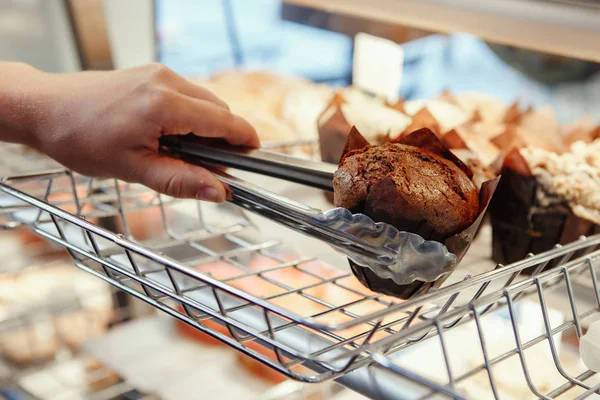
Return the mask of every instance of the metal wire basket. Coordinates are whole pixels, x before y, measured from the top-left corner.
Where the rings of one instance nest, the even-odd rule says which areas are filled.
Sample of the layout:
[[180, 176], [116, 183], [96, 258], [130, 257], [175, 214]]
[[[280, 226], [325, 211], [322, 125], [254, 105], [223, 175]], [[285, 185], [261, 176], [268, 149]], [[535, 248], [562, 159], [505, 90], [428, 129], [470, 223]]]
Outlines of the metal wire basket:
[[[600, 236], [588, 237], [507, 266], [498, 265], [428, 294], [403, 302], [366, 290], [345, 270], [333, 268], [313, 258], [297, 256], [277, 240], [264, 239], [241, 211], [229, 205], [216, 206], [191, 202], [178, 202], [136, 186], [109, 180], [93, 180], [62, 170], [7, 177], [0, 184], [2, 216], [5, 227], [25, 226], [45, 238], [66, 247], [78, 267], [290, 377], [305, 382], [319, 382], [332, 379], [372, 398], [428, 398], [441, 396], [455, 398], [510, 398], [499, 375], [509, 362], [512, 375], [523, 377], [519, 387], [533, 398], [586, 397], [600, 390], [594, 373], [578, 363], [575, 370], [562, 364], [561, 338], [569, 332], [580, 338], [587, 323], [599, 315], [600, 305], [597, 278]], [[558, 374], [551, 387], [539, 383], [528, 356], [542, 344], [549, 358], [545, 366]], [[512, 343], [504, 344], [499, 353], [489, 335], [490, 317], [503, 311]], [[130, 216], [137, 212], [154, 213], [161, 231], [149, 238], [137, 236]], [[452, 336], [455, 331], [466, 337], [468, 331], [479, 352], [478, 359], [457, 367], [456, 355], [464, 354], [464, 348]], [[443, 370], [430, 373], [407, 355], [417, 349], [432, 358], [429, 366], [443, 366]], [[558, 325], [550, 316], [553, 312], [548, 303], [557, 296], [568, 314]], [[574, 281], [589, 281], [593, 294], [591, 303], [581, 300]], [[532, 331], [523, 319], [523, 301], [530, 305], [526, 320], [535, 314], [542, 324]], [[112, 231], [98, 226], [98, 218], [112, 218]]]

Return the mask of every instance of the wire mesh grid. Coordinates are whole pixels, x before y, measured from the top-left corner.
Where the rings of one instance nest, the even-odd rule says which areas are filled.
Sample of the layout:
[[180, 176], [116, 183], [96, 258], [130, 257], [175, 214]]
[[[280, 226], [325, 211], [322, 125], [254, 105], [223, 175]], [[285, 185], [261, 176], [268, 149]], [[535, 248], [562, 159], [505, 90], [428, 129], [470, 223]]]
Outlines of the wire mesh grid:
[[[595, 317], [600, 309], [596, 276], [597, 247], [600, 237], [588, 237], [508, 266], [499, 265], [493, 270], [405, 302], [368, 291], [346, 272], [328, 266], [312, 258], [301, 257], [282, 248], [279, 240], [263, 240], [241, 212], [229, 206], [197, 206], [197, 217], [177, 215], [176, 204], [164, 201], [162, 196], [146, 193], [143, 205], [158, 215], [163, 231], [149, 239], [141, 241], [129, 227], [136, 202], [130, 203], [127, 212], [123, 199], [136, 199], [128, 192], [129, 186], [113, 181], [96, 182], [110, 198], [84, 197], [92, 191], [80, 191], [80, 186], [89, 187], [91, 181], [78, 178], [65, 170], [10, 178], [0, 185], [0, 190], [12, 201], [3, 211], [7, 224], [24, 224], [42, 236], [66, 247], [79, 267], [283, 373], [298, 380], [316, 382], [333, 378], [372, 397], [395, 399], [400, 379], [417, 399], [443, 394], [454, 398], [470, 397], [463, 386], [486, 373], [488, 377], [487, 393], [498, 398], [501, 390], [493, 372], [509, 360], [520, 359], [520, 371], [530, 395], [551, 398], [577, 390], [583, 390], [578, 396], [595, 393], [594, 373], [586, 369], [577, 374], [569, 373], [562, 367], [554, 337], [571, 329], [580, 338], [585, 323]], [[527, 352], [539, 344], [549, 347], [550, 361], [564, 382], [550, 388], [537, 388], [528, 366]], [[490, 310], [507, 309], [515, 344], [499, 353], [490, 346], [485, 327]], [[453, 354], [461, 354], [461, 348], [446, 343], [451, 332], [473, 324], [474, 341], [480, 348], [482, 359], [458, 370], [453, 364]], [[429, 374], [395, 359], [433, 341], [439, 342], [437, 365], [444, 366], [444, 374]], [[537, 313], [544, 322], [542, 331], [533, 337], [522, 338], [516, 306], [526, 299], [538, 299]], [[559, 326], [552, 326], [547, 315], [546, 294], [563, 290], [562, 298], [569, 302], [571, 313]], [[578, 307], [571, 281], [586, 275], [594, 284], [596, 303], [589, 309]], [[115, 234], [92, 223], [94, 216], [108, 217], [111, 213], [117, 221]], [[55, 187], [72, 196], [67, 201], [53, 197]], [[66, 204], [74, 204], [75, 210], [66, 208]]]
[[[407, 329], [404, 334], [408, 341], [421, 339], [426, 333], [435, 336], [427, 345], [415, 349], [425, 349], [423, 356], [427, 357], [427, 346], [438, 346], [442, 358], [429, 360], [444, 367], [443, 373], [433, 373], [421, 367], [422, 376], [411, 373], [410, 361], [414, 362], [414, 356], [395, 364], [394, 358], [387, 358], [377, 355], [373, 357], [376, 362], [402, 376], [411, 376], [413, 380], [427, 386], [417, 398], [428, 398], [434, 394], [442, 393], [454, 398], [468, 398], [473, 396], [473, 380], [487, 394], [486, 398], [579, 398], [585, 398], [600, 391], [600, 380], [595, 372], [588, 370], [582, 363], [574, 362], [575, 352], [564, 358], [565, 348], [563, 338], [568, 334], [578, 338], [582, 336], [586, 325], [597, 317], [600, 306], [597, 278], [598, 253], [593, 253], [535, 275], [519, 282], [506, 285], [502, 289], [475, 299], [453, 310], [443, 314], [438, 313], [429, 321]], [[574, 278], [591, 280], [594, 288], [594, 304], [583, 303], [574, 290], [572, 282]], [[558, 297], [567, 304], [570, 312], [557, 319], [556, 311], [547, 305], [550, 294]], [[504, 309], [503, 324], [490, 322], [486, 314], [495, 307]], [[479, 357], [473, 357], [465, 366], [460, 357], [475, 348]], [[451, 331], [462, 323], [472, 324], [471, 330]], [[461, 340], [447, 338], [451, 334], [466, 335]], [[490, 345], [490, 336], [497, 336]], [[498, 334], [504, 335], [501, 341], [497, 339]], [[498, 375], [504, 375], [502, 380], [498, 379]], [[510, 282], [516, 271], [510, 275]], [[426, 379], [428, 374], [432, 380]]]

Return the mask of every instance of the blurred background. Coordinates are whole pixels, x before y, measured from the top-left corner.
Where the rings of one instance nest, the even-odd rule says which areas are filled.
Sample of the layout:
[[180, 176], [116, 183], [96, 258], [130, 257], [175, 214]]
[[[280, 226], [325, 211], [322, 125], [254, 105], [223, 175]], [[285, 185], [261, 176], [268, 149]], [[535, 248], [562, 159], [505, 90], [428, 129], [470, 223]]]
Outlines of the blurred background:
[[[365, 33], [386, 40], [389, 49], [366, 61], [375, 68], [400, 54], [401, 61], [391, 67], [399, 77], [397, 113], [406, 113], [406, 125], [425, 108], [420, 100], [439, 99], [441, 94], [477, 93], [479, 105], [471, 107], [467, 98], [440, 106], [433, 101], [431, 112], [445, 128], [458, 127], [466, 121], [481, 123], [478, 111], [487, 110], [490, 125], [512, 126], [544, 136], [550, 129], [578, 138], [577, 133], [600, 135], [600, 1], [540, 0], [362, 0], [0, 0], [0, 61], [22, 61], [48, 72], [118, 69], [158, 61], [190, 79], [214, 89], [257, 127], [263, 143], [295, 141], [283, 152], [328, 161], [319, 150], [317, 124], [334, 92], [331, 87], [360, 87], [357, 76], [357, 35]], [[0, 399], [171, 399], [194, 398], [281, 399], [365, 399], [337, 384], [302, 385], [229, 348], [209, 336], [176, 320], [76, 269], [66, 251], [43, 240], [22, 227], [0, 233]], [[281, 241], [275, 245], [292, 243], [303, 251], [278, 257], [264, 256], [261, 246], [274, 246], [273, 240], [216, 250], [209, 256], [239, 262], [235, 250], [255, 257], [250, 261], [272, 268], [283, 263], [297, 264], [305, 256], [315, 257], [348, 273], [346, 260], [321, 242], [317, 245], [268, 221], [259, 221], [235, 211], [211, 208], [209, 215], [232, 217], [234, 229], [258, 228]], [[163, 204], [156, 205], [154, 194], [136, 192], [141, 206], [126, 214], [105, 198], [93, 205], [105, 213], [92, 221], [105, 228], [127, 234], [180, 261], [191, 257], [179, 242], [167, 250], [167, 245], [153, 239], [163, 233]], [[58, 167], [33, 152], [0, 145], [0, 177]], [[321, 208], [330, 207], [321, 192], [280, 185], [287, 196]], [[473, 275], [496, 267], [489, 258], [491, 238], [472, 253]], [[377, 99], [377, 105], [364, 108], [368, 118], [393, 125], [398, 117], [386, 119], [387, 105]], [[54, 195], [43, 198], [75, 211], [68, 181]], [[511, 336], [508, 315], [499, 315], [496, 323], [507, 323], [497, 336]], [[122, 189], [112, 181], [99, 192], [108, 197]], [[174, 210], [186, 215], [197, 212], [198, 205]], [[209, 330], [218, 331], [211, 319], [197, 320]], [[510, 105], [517, 101], [522, 112], [516, 119]], [[209, 274], [218, 269], [210, 261], [201, 272]], [[194, 219], [177, 216], [176, 227]], [[553, 307], [568, 307], [564, 295]], [[514, 368], [506, 371], [506, 382], [512, 381]], [[234, 70], [259, 71], [255, 74], [229, 73]], [[75, 189], [75, 199], [81, 186], [92, 188], [87, 180]], [[348, 89], [343, 95], [353, 98], [356, 93]], [[565, 343], [578, 336], [565, 334]], [[552, 362], [538, 357], [539, 365]], [[525, 326], [530, 314], [522, 314]], [[298, 275], [284, 276], [294, 282]], [[267, 180], [259, 184], [278, 186]], [[539, 373], [551, 381], [555, 376]]]
[[585, 114], [592, 114], [599, 104], [600, 80], [598, 63], [488, 43], [475, 36], [459, 33], [444, 35], [412, 27], [322, 11], [274, 0], [155, 0], [135, 0], [125, 3], [96, 0], [0, 0], [0, 60], [24, 60], [46, 71], [70, 71], [80, 69], [105, 69], [130, 65], [140, 61], [158, 61], [187, 76], [207, 77], [216, 72], [235, 67], [264, 70], [304, 77], [314, 81], [343, 86], [352, 83], [353, 38], [356, 33], [365, 32], [392, 40], [402, 46], [404, 53], [403, 77], [399, 95], [408, 99], [432, 98], [443, 90], [485, 92], [509, 103], [519, 98], [524, 105], [553, 106], [560, 122], [567, 123]]

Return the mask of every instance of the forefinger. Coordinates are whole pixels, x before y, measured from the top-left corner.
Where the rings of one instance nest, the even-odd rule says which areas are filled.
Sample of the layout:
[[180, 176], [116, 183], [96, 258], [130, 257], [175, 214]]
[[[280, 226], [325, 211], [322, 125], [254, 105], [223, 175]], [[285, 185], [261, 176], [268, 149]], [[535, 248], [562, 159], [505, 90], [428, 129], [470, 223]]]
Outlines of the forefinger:
[[179, 84], [178, 88], [179, 92], [185, 95], [198, 99], [207, 101], [215, 104], [225, 109], [229, 110], [229, 107], [226, 102], [225, 102], [212, 92], [208, 89], [202, 86], [197, 85], [187, 80], [182, 78], [182, 80]]
[[178, 105], [174, 107], [170, 107], [169, 117], [171, 129], [166, 129], [164, 134], [183, 134], [192, 133], [198, 136], [210, 138], [221, 138], [232, 144], [256, 148], [260, 146], [260, 142], [257, 134], [255, 130], [246, 120], [215, 104], [207, 101], [180, 95], [182, 97]]

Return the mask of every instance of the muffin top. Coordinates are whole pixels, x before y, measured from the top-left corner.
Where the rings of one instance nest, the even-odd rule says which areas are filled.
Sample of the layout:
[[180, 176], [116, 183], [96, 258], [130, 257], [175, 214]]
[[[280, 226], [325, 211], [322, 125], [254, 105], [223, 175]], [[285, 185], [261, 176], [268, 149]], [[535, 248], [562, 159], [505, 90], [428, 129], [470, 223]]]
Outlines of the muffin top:
[[581, 218], [600, 224], [600, 139], [591, 143], [577, 142], [572, 145], [569, 152], [559, 154], [541, 149], [532, 147], [521, 149], [520, 154], [526, 162], [531, 174], [536, 177], [545, 194], [558, 197], [568, 203], [574, 214]]
[[[387, 214], [393, 214], [391, 218], [399, 223], [393, 223], [398, 229], [416, 233], [423, 232], [419, 227], [427, 223], [437, 234], [447, 237], [462, 231], [472, 224], [477, 217], [479, 209], [478, 190], [466, 174], [454, 163], [438, 155], [415, 146], [393, 143], [378, 146], [365, 147], [346, 154], [334, 176], [334, 202], [336, 206], [347, 208], [354, 212], [363, 212], [373, 188], [381, 189], [383, 185], [387, 185], [387, 190], [395, 188], [395, 194], [382, 196], [388, 204], [379, 205], [387, 208]], [[371, 198], [371, 203], [378, 200]]]

